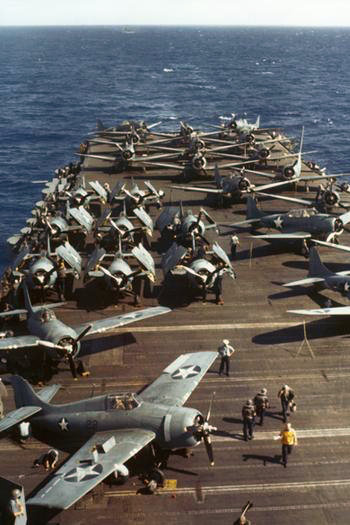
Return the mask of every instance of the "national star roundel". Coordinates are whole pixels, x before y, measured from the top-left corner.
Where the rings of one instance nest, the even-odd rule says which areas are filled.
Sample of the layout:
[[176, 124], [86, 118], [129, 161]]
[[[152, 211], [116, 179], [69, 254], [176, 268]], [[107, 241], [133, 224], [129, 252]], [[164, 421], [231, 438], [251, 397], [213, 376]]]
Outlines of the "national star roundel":
[[70, 482], [77, 483], [87, 481], [99, 476], [103, 470], [103, 466], [100, 464], [81, 464], [81, 465], [67, 472], [64, 476], [64, 480]]
[[179, 368], [171, 374], [171, 378], [177, 380], [179, 380], [191, 378], [197, 375], [201, 372], [201, 367], [197, 365], [186, 365], [188, 366], [181, 367]]

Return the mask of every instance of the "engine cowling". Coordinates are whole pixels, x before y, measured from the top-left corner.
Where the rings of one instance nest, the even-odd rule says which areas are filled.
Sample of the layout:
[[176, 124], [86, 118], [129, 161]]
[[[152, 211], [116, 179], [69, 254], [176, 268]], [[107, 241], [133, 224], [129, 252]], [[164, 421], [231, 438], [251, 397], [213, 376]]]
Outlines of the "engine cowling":
[[295, 171], [293, 167], [292, 166], [288, 166], [283, 169], [283, 177], [287, 180], [292, 180], [295, 175]]
[[334, 206], [340, 202], [340, 195], [336, 192], [332, 190], [325, 190], [325, 192], [323, 194], [322, 198], [324, 201], [328, 206]]
[[270, 150], [267, 148], [261, 148], [258, 153], [259, 158], [263, 160], [267, 159], [270, 155]]
[[248, 178], [242, 177], [239, 182], [238, 186], [240, 191], [247, 191], [251, 186], [251, 184]]
[[192, 159], [192, 166], [194, 170], [200, 170], [205, 168], [206, 164], [206, 159], [203, 157], [201, 156], [197, 156]]
[[131, 159], [133, 155], [133, 152], [131, 150], [127, 149], [125, 150], [123, 150], [122, 155], [123, 159], [127, 161]]

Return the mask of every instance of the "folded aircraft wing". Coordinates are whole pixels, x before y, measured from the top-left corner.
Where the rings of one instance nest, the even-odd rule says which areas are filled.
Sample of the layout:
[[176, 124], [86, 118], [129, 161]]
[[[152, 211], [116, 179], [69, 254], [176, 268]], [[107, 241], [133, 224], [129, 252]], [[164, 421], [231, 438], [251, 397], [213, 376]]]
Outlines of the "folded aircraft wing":
[[37, 337], [32, 335], [23, 335], [25, 336], [10, 337], [6, 337], [0, 340], [0, 350], [11, 350], [21, 348], [38, 346], [41, 340]]
[[31, 416], [42, 410], [42, 408], [37, 406], [25, 406], [7, 413], [5, 417], [0, 421], [0, 433], [18, 424], [27, 419]]
[[325, 315], [329, 316], [336, 315], [343, 316], [350, 315], [350, 306], [341, 306], [343, 307], [323, 308], [319, 309], [301, 310], [288, 310], [288, 313], [292, 313], [300, 315], [316, 315], [325, 316]]
[[26, 502], [31, 505], [60, 509], [67, 509], [108, 476], [116, 470], [154, 439], [155, 433], [151, 431], [140, 429], [126, 429], [101, 432], [96, 433], [66, 462], [55, 472], [46, 485]]
[[171, 311], [171, 309], [166, 307], [156, 306], [158, 307], [152, 307], [137, 311], [129, 312], [129, 313], [107, 318], [85, 323], [74, 327], [78, 334], [82, 332], [90, 325], [89, 335], [97, 333], [101, 333], [136, 322], [137, 321], [149, 318], [167, 313]]
[[164, 369], [162, 373], [154, 382], [141, 392], [140, 396], [143, 400], [171, 406], [182, 406], [202, 379], [218, 355], [217, 352], [211, 352], [198, 352], [180, 355], [176, 360]]
[[311, 238], [311, 234], [307, 232], [301, 232], [280, 233], [266, 234], [254, 236], [251, 238], [271, 240], [278, 239], [292, 240], [295, 239], [302, 239]]

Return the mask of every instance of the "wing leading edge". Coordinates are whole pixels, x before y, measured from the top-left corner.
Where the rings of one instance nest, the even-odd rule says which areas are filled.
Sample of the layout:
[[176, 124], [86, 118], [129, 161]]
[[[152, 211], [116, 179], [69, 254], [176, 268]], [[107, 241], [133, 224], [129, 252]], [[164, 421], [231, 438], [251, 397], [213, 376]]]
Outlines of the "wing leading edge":
[[120, 327], [130, 324], [137, 321], [149, 318], [167, 313], [172, 310], [166, 307], [159, 307], [152, 307], [148, 308], [138, 311], [130, 312], [130, 313], [99, 320], [94, 321], [85, 323], [74, 327], [74, 328], [79, 334], [89, 326], [92, 328], [89, 331], [89, 335], [97, 333], [101, 333]]
[[173, 406], [182, 406], [197, 386], [217, 357], [217, 352], [195, 352], [197, 353], [182, 354], [172, 363], [164, 369], [162, 373], [154, 382], [141, 392], [140, 396], [144, 401]]
[[57, 470], [45, 486], [26, 502], [31, 505], [60, 509], [67, 509], [92, 489], [109, 475], [120, 467], [155, 438], [155, 432], [139, 429], [126, 429], [96, 433], [66, 462]]

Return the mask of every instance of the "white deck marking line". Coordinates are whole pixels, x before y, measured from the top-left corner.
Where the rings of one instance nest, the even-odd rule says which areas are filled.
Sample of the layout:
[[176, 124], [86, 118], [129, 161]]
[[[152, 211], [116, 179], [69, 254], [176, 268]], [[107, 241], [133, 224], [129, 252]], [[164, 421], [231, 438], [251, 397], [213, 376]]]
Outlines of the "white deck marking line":
[[[296, 429], [298, 438], [322, 438], [339, 437], [350, 436], [350, 426], [345, 428], [316, 429]], [[278, 429], [274, 432], [255, 432], [254, 437], [254, 441], [259, 440], [273, 440], [273, 438], [279, 434]], [[212, 439], [213, 441], [222, 442], [231, 441], [235, 438], [233, 434], [232, 437], [228, 437], [220, 436], [213, 434]]]
[[[350, 479], [342, 479], [340, 480], [331, 480], [295, 482], [273, 483], [246, 484], [244, 485], [234, 485], [202, 486], [202, 492], [207, 495], [222, 493], [243, 492], [248, 494], [252, 492], [262, 492], [267, 490], [272, 491], [290, 491], [304, 489], [308, 490], [317, 488], [328, 487], [343, 487], [350, 486]], [[178, 495], [183, 494], [195, 494], [196, 490], [196, 487], [184, 487], [173, 490], [165, 489], [160, 489], [157, 493], [166, 495], [174, 493]], [[105, 496], [112, 497], [120, 497], [135, 496], [137, 491], [131, 491], [109, 492], [105, 492]]]
[[[211, 324], [181, 325], [177, 324], [176, 325], [154, 326], [139, 326], [121, 327], [115, 330], [116, 333], [120, 333], [133, 332], [137, 333], [146, 332], [171, 332], [186, 331], [209, 330], [245, 329], [249, 329], [272, 328], [302, 326], [302, 323], [294, 321], [294, 322], [287, 321], [273, 322], [267, 321], [269, 322], [235, 323]], [[114, 333], [114, 331], [112, 330], [106, 333]]]
[[[345, 501], [343, 502], [332, 502], [308, 504], [277, 506], [273, 506], [259, 507], [254, 505], [253, 509], [250, 511], [249, 516], [255, 512], [261, 513], [264, 512], [283, 511], [292, 510], [307, 510], [348, 508], [350, 506], [350, 502]], [[232, 508], [200, 509], [196, 510], [176, 511], [166, 511], [150, 513], [154, 516], [166, 516], [170, 517], [188, 515], [197, 515], [226, 514], [241, 513], [241, 507], [230, 507]]]

